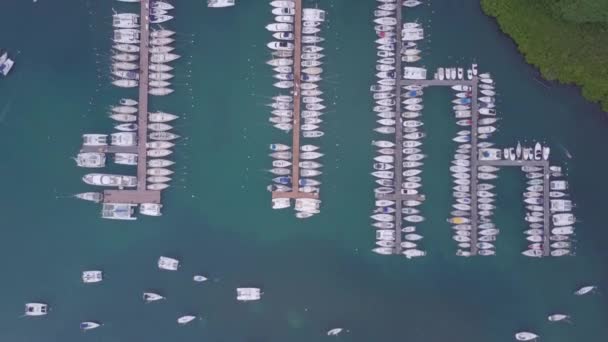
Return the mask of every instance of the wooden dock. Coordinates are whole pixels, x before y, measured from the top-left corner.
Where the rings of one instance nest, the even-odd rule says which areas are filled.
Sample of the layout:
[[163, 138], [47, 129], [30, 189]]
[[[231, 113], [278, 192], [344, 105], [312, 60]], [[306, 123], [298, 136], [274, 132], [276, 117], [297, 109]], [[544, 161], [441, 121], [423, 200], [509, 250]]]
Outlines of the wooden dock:
[[293, 111], [292, 149], [292, 170], [291, 177], [292, 189], [288, 192], [280, 192], [276, 191], [272, 192], [272, 198], [289, 198], [293, 199], [302, 198], [318, 198], [318, 193], [308, 193], [299, 191], [300, 169], [300, 125], [301, 103], [301, 94], [300, 90], [301, 78], [301, 56], [302, 46], [301, 42], [302, 32], [302, 0], [295, 0], [294, 29], [294, 41], [293, 68], [294, 78], [293, 101], [294, 106]]

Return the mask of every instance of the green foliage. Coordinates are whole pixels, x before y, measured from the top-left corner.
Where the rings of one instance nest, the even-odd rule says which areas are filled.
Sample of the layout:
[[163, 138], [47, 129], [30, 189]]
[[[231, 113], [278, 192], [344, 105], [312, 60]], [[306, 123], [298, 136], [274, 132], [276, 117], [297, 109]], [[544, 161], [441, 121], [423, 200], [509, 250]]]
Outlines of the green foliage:
[[555, 3], [556, 10], [559, 11], [560, 16], [565, 20], [577, 23], [608, 23], [608, 1], [604, 0], [560, 0]]
[[608, 0], [570, 0], [566, 1], [544, 0], [480, 0], [485, 13], [496, 18], [502, 30], [513, 38], [528, 62], [538, 67], [545, 78], [566, 83], [572, 83], [582, 87], [582, 93], [587, 99], [600, 102], [604, 111], [608, 111], [608, 24], [581, 24], [581, 22], [589, 22], [601, 20], [607, 23]]

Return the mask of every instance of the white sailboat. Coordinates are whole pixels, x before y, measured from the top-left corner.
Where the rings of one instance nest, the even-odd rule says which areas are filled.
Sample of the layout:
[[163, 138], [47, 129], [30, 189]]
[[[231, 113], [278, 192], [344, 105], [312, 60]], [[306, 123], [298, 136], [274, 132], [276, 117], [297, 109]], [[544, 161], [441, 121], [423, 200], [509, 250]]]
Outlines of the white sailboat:
[[573, 293], [576, 295], [584, 295], [592, 292], [596, 290], [597, 288], [597, 286], [592, 285], [590, 286], [584, 286], [580, 288]]
[[548, 320], [551, 322], [568, 321], [569, 321], [570, 317], [569, 315], [561, 314], [552, 314], [548, 316]]
[[152, 292], [145, 292], [144, 291], [143, 296], [144, 301], [149, 302], [150, 302], [161, 300], [166, 298], [164, 297], [159, 294]]
[[515, 336], [516, 340], [521, 341], [529, 341], [537, 339], [539, 336], [536, 334], [529, 332], [523, 331], [515, 334]]
[[177, 319], [178, 324], [183, 325], [184, 325], [192, 321], [196, 318], [196, 316], [190, 315], [184, 315], [186, 316], [182, 316]]

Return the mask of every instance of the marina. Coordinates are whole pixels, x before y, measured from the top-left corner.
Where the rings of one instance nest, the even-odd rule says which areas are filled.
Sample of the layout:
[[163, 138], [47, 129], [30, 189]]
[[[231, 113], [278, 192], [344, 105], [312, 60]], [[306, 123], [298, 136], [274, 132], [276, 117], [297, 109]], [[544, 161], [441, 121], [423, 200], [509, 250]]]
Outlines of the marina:
[[[6, 147], [5, 161], [0, 168], [4, 186], [5, 256], [20, 256], [7, 268], [3, 332], [17, 339], [43, 341], [59, 335], [65, 342], [134, 336], [152, 342], [174, 340], [403, 339], [404, 329], [394, 329], [403, 320], [418, 328], [405, 332], [410, 340], [451, 340], [462, 335], [472, 342], [525, 339], [590, 341], [606, 336], [605, 313], [601, 304], [606, 286], [601, 174], [607, 166], [594, 147], [605, 140], [605, 114], [580, 96], [580, 89], [543, 79], [476, 4], [421, 1], [421, 6], [403, 8], [403, 23], [418, 23], [425, 33], [413, 29], [410, 37], [423, 37], [400, 66], [429, 69], [425, 79], [402, 79], [403, 87], [426, 83], [419, 93], [416, 87], [400, 89], [401, 134], [426, 133], [420, 145], [396, 146], [395, 133], [380, 135], [371, 130], [379, 126], [396, 130], [396, 110], [372, 111], [371, 103], [396, 108], [396, 89], [372, 97], [367, 88], [377, 81], [373, 73], [389, 71], [397, 62], [378, 56], [385, 71], [376, 70], [376, 40], [390, 44], [391, 37], [376, 37], [371, 24], [379, 2], [302, 0], [302, 6], [327, 9], [323, 26], [324, 76], [317, 89], [323, 91], [327, 108], [314, 124], [327, 134], [318, 143], [302, 138], [306, 101], [301, 96], [300, 163], [325, 172], [309, 185], [320, 189], [321, 213], [306, 221], [294, 218], [294, 198], [288, 211], [271, 210], [267, 191], [263, 190], [284, 169], [292, 171], [292, 159], [268, 158], [270, 142], [288, 145], [291, 153], [292, 134], [271, 126], [277, 123], [293, 123], [293, 117], [268, 123], [270, 97], [291, 94], [293, 88], [275, 89], [272, 70], [264, 63], [280, 50], [268, 50], [265, 44], [280, 39], [263, 29], [272, 20], [269, 2], [239, 1], [227, 9], [207, 8], [208, 2], [170, 2], [179, 6], [175, 20], [161, 25], [177, 31], [171, 51], [185, 56], [175, 62], [174, 93], [167, 97], [149, 95], [146, 184], [171, 184], [170, 192], [160, 192], [163, 218], [148, 218], [138, 211], [157, 212], [146, 204], [129, 203], [129, 196], [109, 200], [104, 190], [116, 190], [117, 197], [138, 189], [139, 58], [136, 61], [122, 62], [112, 56], [120, 53], [139, 54], [139, 44], [111, 42], [113, 8], [118, 12], [138, 12], [140, 3], [9, 1], [2, 23], [5, 35], [2, 45], [17, 64], [1, 82], [0, 138]], [[480, 87], [483, 77], [476, 75], [478, 111], [475, 129], [472, 128], [472, 79], [432, 79], [437, 67], [472, 69], [471, 61], [492, 72], [493, 89]], [[401, 202], [401, 254], [395, 254], [396, 227], [384, 228], [380, 240], [370, 215], [395, 215], [396, 201]], [[386, 187], [396, 187], [397, 191], [372, 192], [377, 186], [369, 172], [395, 171], [397, 149], [401, 149], [401, 185], [396, 185], [394, 173]], [[472, 234], [472, 223], [446, 223], [446, 219], [472, 218], [474, 192], [476, 199], [476, 243], [455, 241], [456, 231]], [[106, 146], [83, 145], [80, 155], [78, 138], [83, 133], [106, 133]], [[550, 159], [523, 159], [523, 149], [551, 147]], [[136, 73], [112, 73], [115, 62], [137, 64]], [[133, 77], [138, 86], [130, 88], [115, 87], [108, 79]], [[151, 140], [151, 132], [175, 132], [185, 138], [175, 140]], [[381, 304], [386, 312], [356, 310], [356, 302]], [[456, 257], [476, 246], [478, 256], [495, 251], [493, 259]], [[177, 270], [158, 269], [161, 255], [178, 261]], [[105, 196], [108, 215], [121, 215], [127, 222], [99, 218]], [[424, 257], [405, 259], [407, 248], [426, 252]], [[180, 115], [180, 120], [164, 121], [170, 116], [154, 115], [163, 110]], [[380, 247], [399, 257], [378, 256], [371, 249]], [[73, 14], [78, 20], [57, 20], [62, 12]], [[426, 221], [409, 223], [404, 217], [418, 215]], [[371, 146], [370, 142], [390, 141], [393, 146]], [[471, 132], [478, 132], [474, 157]], [[73, 200], [73, 193], [97, 204]], [[521, 156], [510, 159], [521, 141]], [[421, 105], [421, 110], [405, 110], [405, 105]], [[482, 97], [495, 97], [494, 109]], [[575, 257], [549, 258], [552, 252]], [[478, 180], [473, 191], [473, 162]], [[545, 257], [528, 259], [519, 252]], [[418, 76], [412, 69], [400, 74]], [[122, 25], [140, 25], [140, 19]], [[470, 106], [470, 109], [454, 109], [453, 106]]]

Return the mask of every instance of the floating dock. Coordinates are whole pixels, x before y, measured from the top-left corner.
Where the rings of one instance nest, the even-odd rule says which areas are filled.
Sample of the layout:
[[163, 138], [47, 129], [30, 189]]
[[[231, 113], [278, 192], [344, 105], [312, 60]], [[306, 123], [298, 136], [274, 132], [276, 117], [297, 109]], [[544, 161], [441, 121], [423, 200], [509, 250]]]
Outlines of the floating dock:
[[300, 90], [301, 78], [301, 63], [302, 45], [301, 41], [302, 33], [302, 0], [294, 0], [295, 6], [294, 23], [294, 52], [293, 59], [294, 85], [293, 94], [294, 106], [293, 110], [292, 151], [292, 170], [291, 177], [292, 189], [288, 192], [282, 192], [272, 191], [272, 198], [289, 198], [293, 199], [304, 198], [310, 198], [314, 199], [318, 198], [318, 193], [299, 192], [300, 168], [300, 125], [301, 103], [301, 94]]

